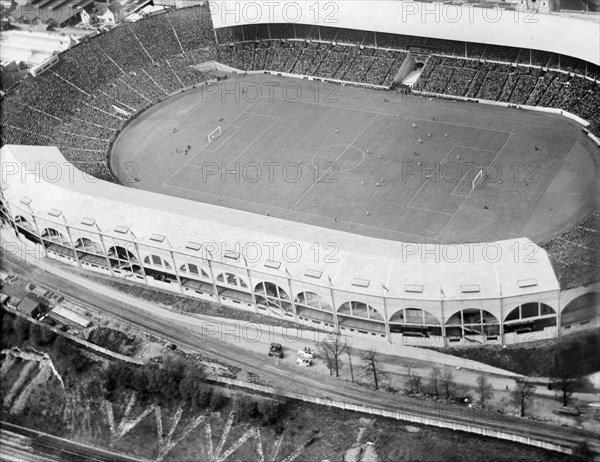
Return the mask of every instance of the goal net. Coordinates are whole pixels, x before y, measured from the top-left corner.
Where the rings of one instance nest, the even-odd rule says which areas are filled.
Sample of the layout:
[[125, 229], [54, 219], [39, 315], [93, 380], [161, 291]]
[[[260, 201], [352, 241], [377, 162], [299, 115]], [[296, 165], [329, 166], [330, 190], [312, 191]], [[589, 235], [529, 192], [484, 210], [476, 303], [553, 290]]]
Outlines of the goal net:
[[222, 131], [220, 126], [219, 126], [208, 135], [208, 141], [209, 143], [216, 139], [221, 135]]
[[483, 170], [480, 170], [476, 175], [472, 182], [472, 189], [475, 189], [479, 183], [483, 180]]

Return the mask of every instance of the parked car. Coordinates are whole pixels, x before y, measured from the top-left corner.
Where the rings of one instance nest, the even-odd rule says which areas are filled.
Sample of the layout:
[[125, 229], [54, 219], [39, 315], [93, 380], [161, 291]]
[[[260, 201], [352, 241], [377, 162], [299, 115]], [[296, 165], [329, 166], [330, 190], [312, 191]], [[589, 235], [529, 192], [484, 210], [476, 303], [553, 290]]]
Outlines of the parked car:
[[305, 347], [302, 349], [298, 350], [297, 354], [299, 358], [308, 359], [312, 360], [314, 358], [315, 354], [309, 347]]
[[296, 364], [297, 366], [310, 367], [312, 364], [312, 360], [308, 358], [297, 357]]
[[268, 356], [280, 358], [283, 358], [283, 349], [281, 344], [277, 343], [271, 343], [270, 348], [268, 354]]

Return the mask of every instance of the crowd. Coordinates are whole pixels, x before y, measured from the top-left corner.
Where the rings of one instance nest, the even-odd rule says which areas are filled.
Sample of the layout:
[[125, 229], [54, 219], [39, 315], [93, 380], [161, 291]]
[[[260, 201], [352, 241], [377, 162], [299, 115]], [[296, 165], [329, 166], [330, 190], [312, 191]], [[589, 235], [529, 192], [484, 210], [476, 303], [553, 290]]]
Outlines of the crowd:
[[291, 40], [274, 40], [267, 42], [256, 42], [231, 45], [223, 45], [219, 47], [218, 60], [222, 63], [241, 70], [266, 70], [340, 80], [369, 85], [391, 85], [393, 79], [407, 54], [399, 51], [377, 50], [372, 48], [327, 44], [318, 42]]
[[579, 76], [551, 70], [546, 71], [536, 68], [453, 58], [434, 55], [429, 58], [415, 87], [417, 90], [447, 95], [506, 102], [510, 104], [552, 107], [570, 112], [583, 118], [591, 123], [590, 130], [599, 136], [598, 125], [600, 118], [600, 84]]
[[[600, 76], [599, 67], [576, 59], [550, 53], [489, 45], [298, 24], [251, 25], [216, 29], [217, 47], [208, 7], [202, 6], [175, 10], [130, 24], [126, 24], [87, 40], [61, 54], [59, 64], [36, 78], [26, 78], [2, 98], [2, 143], [58, 145], [68, 159], [108, 179], [104, 156], [111, 139], [136, 113], [168, 95], [197, 84], [208, 77], [191, 66], [214, 59], [241, 70], [268, 70], [352, 82], [359, 85], [391, 85], [409, 49], [422, 53], [437, 52], [428, 59], [415, 89], [436, 93], [524, 104], [557, 107], [577, 114], [591, 122], [590, 129], [598, 134], [600, 130], [600, 94], [597, 83], [581, 78], [580, 74]], [[488, 61], [524, 64], [528, 66], [511, 66]], [[576, 75], [555, 72], [552, 68], [568, 70]], [[543, 66], [551, 70], [535, 68], [528, 65]]]
[[597, 243], [600, 230], [600, 211], [596, 211], [594, 214], [569, 231], [540, 245], [548, 252], [561, 286], [563, 290], [575, 287], [588, 285], [596, 280], [600, 267], [600, 256]]

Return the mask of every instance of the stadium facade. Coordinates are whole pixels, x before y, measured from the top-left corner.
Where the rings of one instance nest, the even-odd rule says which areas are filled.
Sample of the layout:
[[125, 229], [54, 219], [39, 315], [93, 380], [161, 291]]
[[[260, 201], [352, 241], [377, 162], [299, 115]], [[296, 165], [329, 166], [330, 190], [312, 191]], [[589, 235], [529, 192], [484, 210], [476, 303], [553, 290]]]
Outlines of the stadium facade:
[[[2, 147], [1, 216], [20, 238], [35, 243], [44, 255], [84, 269], [240, 309], [358, 336], [376, 336], [387, 342], [437, 346], [453, 344], [503, 344], [558, 336], [567, 304], [547, 253], [527, 238], [486, 243], [449, 245], [413, 244], [383, 240], [218, 207], [134, 189], [98, 179], [79, 169], [84, 163], [72, 163], [55, 147], [6, 144]], [[515, 21], [515, 12], [506, 13], [493, 21], [463, 6], [460, 21], [447, 21], [451, 6], [418, 3], [409, 15], [406, 2], [340, 2], [337, 7], [334, 24], [328, 23], [327, 9], [317, 16], [306, 2], [298, 2], [296, 22], [461, 41], [466, 40], [558, 52], [599, 66], [597, 22], [535, 14], [536, 22]], [[285, 23], [292, 11], [251, 2], [211, 3], [215, 38], [219, 28], [249, 24]], [[566, 27], [574, 35], [567, 40], [555, 41], [556, 29]], [[440, 9], [439, 16], [422, 16], [427, 7]], [[436, 27], [428, 27], [427, 19], [432, 17]], [[261, 16], [250, 16], [253, 7]]]

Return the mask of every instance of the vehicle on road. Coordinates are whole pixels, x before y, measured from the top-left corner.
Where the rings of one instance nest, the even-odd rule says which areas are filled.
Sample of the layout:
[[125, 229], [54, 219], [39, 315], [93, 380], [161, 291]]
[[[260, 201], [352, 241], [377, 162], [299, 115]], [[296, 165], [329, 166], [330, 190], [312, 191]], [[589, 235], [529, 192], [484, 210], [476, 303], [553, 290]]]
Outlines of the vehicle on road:
[[272, 357], [283, 358], [283, 349], [281, 344], [277, 343], [271, 343], [270, 348], [268, 354], [268, 356]]
[[303, 349], [298, 350], [297, 355], [299, 358], [308, 359], [314, 359], [315, 353], [311, 351], [312, 350], [308, 347], [304, 347]]
[[296, 364], [297, 366], [310, 367], [312, 364], [312, 360], [308, 358], [297, 357]]

